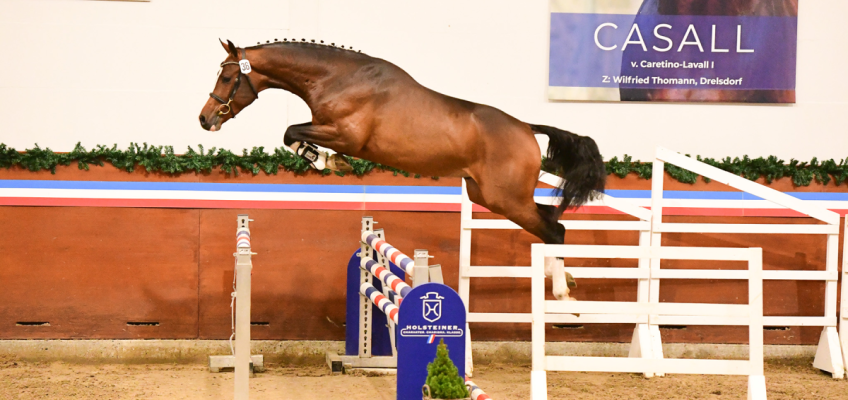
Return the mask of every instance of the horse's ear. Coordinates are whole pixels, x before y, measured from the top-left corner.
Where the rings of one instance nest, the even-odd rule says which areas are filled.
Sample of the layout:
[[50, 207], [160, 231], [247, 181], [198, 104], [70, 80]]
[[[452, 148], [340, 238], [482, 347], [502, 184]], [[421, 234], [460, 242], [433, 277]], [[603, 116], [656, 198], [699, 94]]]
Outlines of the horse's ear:
[[227, 41], [228, 49], [229, 51], [232, 56], [237, 59], [239, 58], [237, 47], [229, 40]]
[[227, 43], [223, 42], [219, 37], [219, 41], [223, 48], [223, 49], [229, 53], [230, 50], [229, 49]]

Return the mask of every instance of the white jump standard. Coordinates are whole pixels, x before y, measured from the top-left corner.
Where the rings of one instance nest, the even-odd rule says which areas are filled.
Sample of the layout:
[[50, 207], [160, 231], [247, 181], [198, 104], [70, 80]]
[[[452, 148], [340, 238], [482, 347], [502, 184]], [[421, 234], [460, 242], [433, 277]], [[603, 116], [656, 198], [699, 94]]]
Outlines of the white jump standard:
[[[825, 271], [793, 270], [764, 270], [763, 275], [765, 280], [823, 281], [825, 287], [823, 316], [768, 316], [763, 319], [766, 326], [823, 326], [814, 362], [814, 367], [830, 372], [833, 378], [842, 379], [848, 354], [840, 343], [839, 334], [846, 335], [843, 330], [837, 331], [838, 249], [840, 215], [834, 212], [770, 188], [667, 149], [659, 147], [656, 151], [656, 157], [653, 163], [653, 177], [663, 177], [666, 162], [753, 195], [778, 207], [789, 209], [822, 222], [817, 224], [732, 224], [710, 223], [673, 223], [663, 222], [661, 216], [666, 202], [663, 198], [663, 179], [652, 179], [651, 211], [653, 215], [651, 235], [651, 246], [660, 246], [663, 233], [720, 233], [743, 234], [812, 234], [824, 235], [826, 239], [823, 249], [826, 253]], [[652, 281], [650, 292], [652, 300], [658, 299], [659, 292]], [[842, 302], [842, 318], [848, 315], [848, 304]], [[662, 347], [656, 347], [654, 356], [662, 357]], [[651, 269], [660, 268], [653, 263]]]
[[[212, 372], [218, 372], [222, 369], [234, 368], [234, 400], [247, 400], [249, 396], [249, 379], [255, 371], [264, 371], [264, 360], [262, 355], [251, 355], [250, 346], [250, 335], [251, 323], [250, 319], [251, 293], [252, 255], [256, 254], [251, 251], [251, 239], [248, 215], [238, 215], [237, 219], [236, 246], [234, 274], [234, 291], [231, 295], [231, 310], [234, 315], [231, 322], [233, 328], [233, 332], [230, 338], [230, 345], [233, 355], [225, 356], [209, 356], [209, 367]], [[233, 346], [233, 338], [236, 338]]]
[[[671, 247], [556, 245], [532, 244], [532, 353], [531, 398], [535, 400], [547, 399], [547, 386], [546, 371], [571, 371], [748, 375], [748, 400], [766, 400], [765, 379], [763, 373], [763, 310], [762, 287], [762, 249]], [[654, 301], [618, 302], [585, 301], [567, 302], [545, 300], [544, 262], [546, 257], [587, 258], [618, 258], [637, 259], [648, 258], [657, 263], [662, 259], [691, 260], [748, 261], [748, 271], [660, 269], [651, 269], [651, 279], [748, 279], [748, 305], [726, 304], [672, 303]], [[652, 324], [749, 325], [749, 360], [708, 360], [608, 357], [570, 357], [545, 355], [545, 324], [557, 322], [558, 316], [571, 313], [606, 315], [612, 313], [629, 314]]]

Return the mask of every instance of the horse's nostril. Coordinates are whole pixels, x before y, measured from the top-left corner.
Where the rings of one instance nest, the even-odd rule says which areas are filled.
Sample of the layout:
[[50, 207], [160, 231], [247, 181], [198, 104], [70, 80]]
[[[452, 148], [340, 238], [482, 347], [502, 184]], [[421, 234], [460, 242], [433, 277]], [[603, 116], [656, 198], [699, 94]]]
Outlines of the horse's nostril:
[[206, 119], [205, 116], [201, 115], [200, 114], [199, 119], [201, 124], [205, 124], [206, 123]]

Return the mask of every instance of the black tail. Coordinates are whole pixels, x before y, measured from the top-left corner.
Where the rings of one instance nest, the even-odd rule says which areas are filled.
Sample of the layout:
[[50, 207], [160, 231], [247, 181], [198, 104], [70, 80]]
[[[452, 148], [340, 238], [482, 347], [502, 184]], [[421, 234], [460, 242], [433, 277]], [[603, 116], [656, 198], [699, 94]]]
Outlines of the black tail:
[[570, 208], [576, 208], [597, 197], [597, 192], [603, 193], [607, 175], [602, 157], [594, 140], [589, 137], [579, 135], [553, 127], [538, 125], [530, 125], [534, 132], [547, 135], [549, 139], [548, 151], [543, 169], [553, 173], [563, 178], [563, 182], [557, 189], [557, 194], [563, 198], [558, 210], [558, 215]]

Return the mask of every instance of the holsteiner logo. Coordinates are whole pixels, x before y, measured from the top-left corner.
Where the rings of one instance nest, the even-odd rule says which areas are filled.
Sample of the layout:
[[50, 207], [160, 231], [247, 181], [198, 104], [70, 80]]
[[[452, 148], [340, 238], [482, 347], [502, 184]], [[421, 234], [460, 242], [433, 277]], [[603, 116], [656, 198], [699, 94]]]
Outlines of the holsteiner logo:
[[[401, 331], [401, 336], [408, 337], [429, 337], [433, 336], [448, 337], [459, 337], [463, 335], [464, 328], [453, 324], [435, 324], [431, 325], [405, 325]], [[445, 298], [434, 292], [428, 292], [425, 296], [421, 297], [422, 303], [422, 317], [429, 322], [434, 323], [442, 317], [442, 300]]]
[[[423, 300], [423, 318], [430, 322], [434, 322], [441, 317], [441, 301], [444, 297], [437, 295], [439, 294], [434, 292], [430, 292], [425, 296], [420, 298]], [[431, 295], [433, 298], [431, 299]]]

